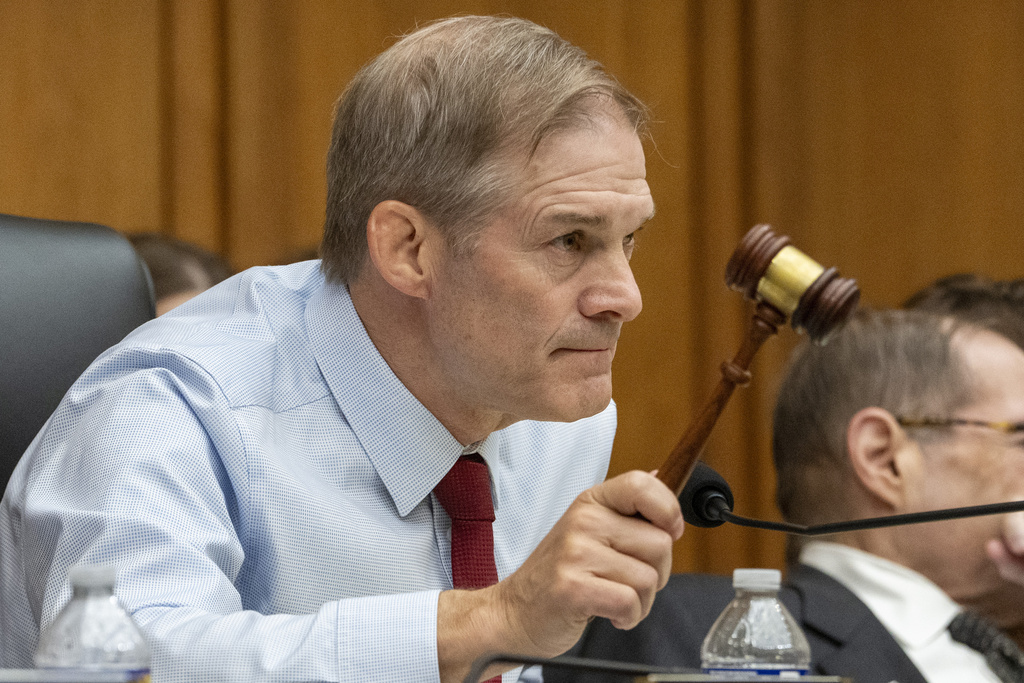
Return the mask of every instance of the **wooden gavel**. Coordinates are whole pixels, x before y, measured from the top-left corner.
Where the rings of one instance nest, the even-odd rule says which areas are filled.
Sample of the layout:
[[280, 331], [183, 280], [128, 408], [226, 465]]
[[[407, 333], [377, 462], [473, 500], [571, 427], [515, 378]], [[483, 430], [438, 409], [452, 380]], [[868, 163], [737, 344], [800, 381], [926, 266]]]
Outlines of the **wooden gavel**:
[[857, 306], [860, 294], [855, 281], [839, 277], [836, 268], [826, 269], [792, 246], [788, 237], [775, 235], [770, 226], [762, 224], [751, 229], [731, 256], [726, 269], [726, 283], [730, 288], [743, 292], [746, 298], [757, 302], [747, 337], [733, 359], [721, 365], [722, 378], [714, 394], [694, 420], [658, 471], [658, 478], [679, 495], [696, 464], [711, 432], [736, 386], [745, 386], [750, 380], [749, 365], [763, 342], [791, 317], [791, 325], [798, 331], [805, 330], [813, 341], [821, 344], [851, 316]]

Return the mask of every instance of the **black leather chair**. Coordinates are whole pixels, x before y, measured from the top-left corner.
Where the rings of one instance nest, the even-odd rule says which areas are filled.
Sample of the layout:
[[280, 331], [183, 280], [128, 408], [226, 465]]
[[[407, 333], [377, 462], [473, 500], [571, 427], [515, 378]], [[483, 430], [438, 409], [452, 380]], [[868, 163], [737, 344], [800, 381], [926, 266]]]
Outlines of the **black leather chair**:
[[131, 330], [156, 316], [150, 275], [128, 241], [112, 229], [100, 225], [36, 219], [0, 214], [0, 490], [4, 487], [19, 459], [75, 380], [99, 354], [122, 339]]

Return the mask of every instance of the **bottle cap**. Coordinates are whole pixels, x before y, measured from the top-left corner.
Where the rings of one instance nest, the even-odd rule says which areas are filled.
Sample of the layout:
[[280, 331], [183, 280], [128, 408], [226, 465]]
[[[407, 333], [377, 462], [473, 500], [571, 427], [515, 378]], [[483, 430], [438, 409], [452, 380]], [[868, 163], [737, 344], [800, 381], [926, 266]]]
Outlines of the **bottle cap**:
[[116, 584], [117, 568], [109, 565], [75, 565], [69, 571], [69, 581], [73, 587], [95, 588], [107, 586], [112, 587]]
[[747, 590], [760, 591], [776, 591], [780, 588], [781, 582], [781, 571], [774, 569], [735, 569], [733, 573], [733, 584], [734, 588]]

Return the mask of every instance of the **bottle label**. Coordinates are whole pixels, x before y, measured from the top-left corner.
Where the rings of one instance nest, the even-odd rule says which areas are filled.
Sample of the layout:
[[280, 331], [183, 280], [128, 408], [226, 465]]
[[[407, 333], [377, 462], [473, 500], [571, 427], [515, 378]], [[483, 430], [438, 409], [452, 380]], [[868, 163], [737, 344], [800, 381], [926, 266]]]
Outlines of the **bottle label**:
[[704, 667], [701, 672], [709, 675], [727, 677], [731, 680], [756, 680], [766, 676], [768, 680], [796, 680], [809, 673], [809, 669], [747, 668], [722, 668], [716, 667], [712, 668]]

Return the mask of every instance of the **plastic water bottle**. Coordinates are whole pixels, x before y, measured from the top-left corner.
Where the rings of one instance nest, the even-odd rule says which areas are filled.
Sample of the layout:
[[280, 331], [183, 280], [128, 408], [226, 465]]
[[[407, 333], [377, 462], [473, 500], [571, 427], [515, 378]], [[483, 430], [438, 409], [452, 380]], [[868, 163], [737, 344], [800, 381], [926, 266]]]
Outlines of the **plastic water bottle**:
[[701, 649], [702, 671], [707, 674], [721, 674], [736, 678], [748, 678], [755, 679], [759, 676], [773, 676], [796, 679], [809, 672], [810, 650], [807, 639], [792, 616], [777, 597], [782, 575], [777, 569], [736, 569], [733, 574], [734, 598], [714, 623], [704, 641]]
[[150, 668], [150, 653], [144, 637], [128, 613], [122, 608], [114, 594], [116, 579], [116, 568], [108, 566], [74, 566], [68, 574], [73, 590], [72, 598], [52, 622], [42, 631], [35, 657], [36, 666], [42, 668], [69, 668], [94, 671], [119, 671], [127, 673], [123, 680], [149, 682]]

